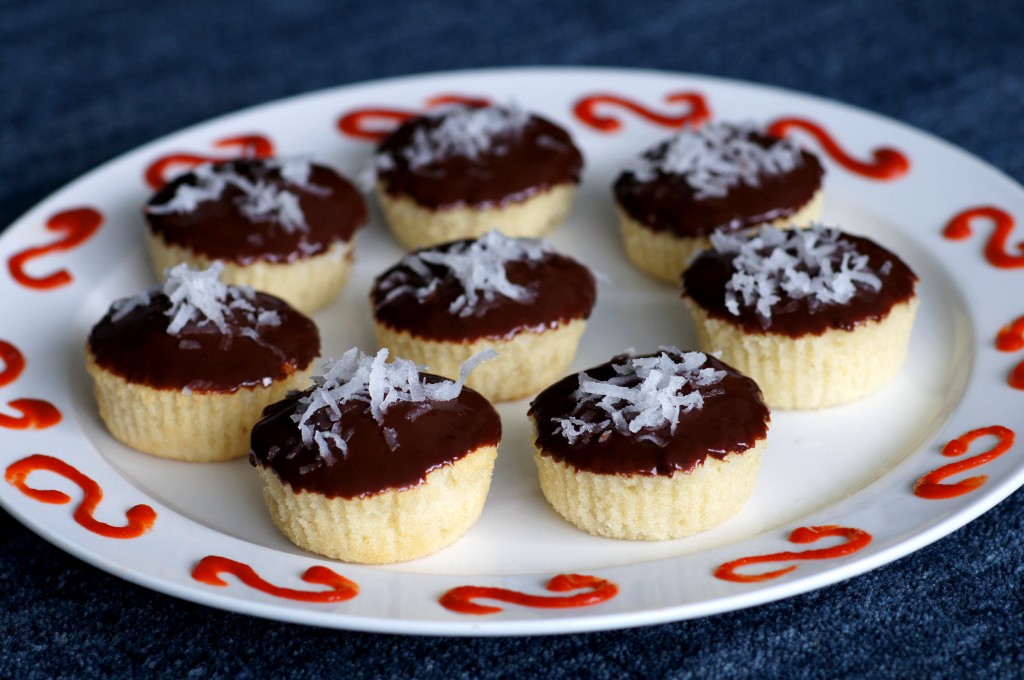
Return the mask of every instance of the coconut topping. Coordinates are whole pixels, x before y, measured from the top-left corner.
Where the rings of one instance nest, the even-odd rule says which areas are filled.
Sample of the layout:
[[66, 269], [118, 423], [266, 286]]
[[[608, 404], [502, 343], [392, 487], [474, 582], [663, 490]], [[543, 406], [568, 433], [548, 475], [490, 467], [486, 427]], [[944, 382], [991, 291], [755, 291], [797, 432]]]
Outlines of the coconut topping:
[[[241, 193], [235, 200], [240, 212], [253, 223], [272, 221], [278, 223], [287, 233], [309, 230], [296, 193], [261, 179], [252, 180], [235, 171], [230, 163], [213, 164], [204, 163], [191, 170], [196, 183], [180, 183], [171, 199], [161, 204], [147, 206], [146, 210], [152, 214], [185, 214], [193, 212], [204, 202], [220, 200], [228, 186], [236, 187]], [[299, 158], [269, 159], [264, 162], [268, 169], [276, 170], [286, 184], [319, 194], [329, 193], [329, 189], [310, 183], [311, 165], [307, 160]]]
[[[366, 355], [353, 347], [338, 360], [326, 362], [322, 368], [323, 374], [313, 378], [313, 389], [298, 401], [299, 411], [291, 417], [297, 425], [304, 444], [316, 444], [323, 460], [329, 465], [336, 462], [331, 444], [345, 456], [348, 449], [347, 438], [351, 433], [324, 429], [315, 425], [315, 415], [325, 409], [334, 423], [339, 422], [342, 414], [342, 404], [353, 401], [365, 403], [374, 420], [382, 426], [384, 435], [391, 451], [399, 446], [395, 430], [384, 426], [384, 414], [397, 403], [422, 403], [425, 411], [431, 402], [445, 402], [457, 399], [469, 374], [476, 365], [498, 355], [491, 349], [478, 353], [462, 364], [458, 380], [427, 380], [420, 373], [420, 367], [410, 360], [398, 359], [388, 363], [389, 350], [382, 347], [375, 356]], [[414, 420], [422, 411], [413, 410], [407, 417]]]
[[786, 296], [790, 299], [807, 299], [811, 314], [823, 305], [842, 305], [850, 301], [857, 292], [859, 284], [878, 292], [883, 287], [879, 274], [886, 276], [893, 265], [887, 261], [877, 273], [868, 266], [868, 256], [859, 253], [851, 243], [842, 239], [838, 229], [816, 224], [807, 229], [780, 230], [765, 224], [750, 238], [717, 232], [711, 236], [712, 247], [719, 253], [736, 255], [732, 261], [734, 272], [725, 287], [725, 305], [730, 314], [739, 316], [741, 307], [752, 308], [766, 321], [770, 321], [772, 306]]
[[[460, 156], [475, 160], [485, 153], [503, 154], [505, 148], [499, 140], [518, 135], [530, 119], [529, 113], [514, 105], [487, 107], [446, 107], [430, 114], [441, 118], [439, 125], [417, 128], [411, 142], [402, 152], [409, 166], [415, 170], [449, 158]], [[379, 154], [375, 160], [378, 171], [386, 171], [393, 168], [393, 160], [386, 154]]]
[[[279, 312], [272, 310], [257, 310], [254, 305], [255, 293], [252, 288], [245, 286], [229, 286], [218, 280], [223, 268], [223, 263], [216, 262], [204, 270], [193, 270], [183, 263], [168, 271], [163, 285], [140, 293], [135, 296], [118, 300], [113, 303], [111, 321], [116, 322], [126, 317], [135, 309], [149, 304], [153, 297], [161, 293], [167, 297], [171, 304], [165, 313], [171, 319], [167, 327], [167, 334], [178, 335], [187, 325], [192, 324], [200, 328], [211, 324], [224, 334], [229, 333], [228, 319], [233, 315], [242, 314], [246, 321], [254, 326], [279, 326], [282, 322]], [[253, 328], [243, 328], [240, 334], [257, 333]]]
[[612, 362], [615, 375], [607, 380], [596, 380], [584, 373], [579, 374], [579, 386], [572, 396], [578, 401], [568, 417], [553, 419], [557, 425], [553, 433], [560, 434], [571, 444], [581, 441], [586, 444], [595, 436], [604, 441], [611, 427], [624, 436], [649, 441], [663, 448], [668, 442], [658, 433], [665, 428], [674, 436], [680, 414], [701, 409], [705, 399], [718, 393], [713, 386], [726, 376], [726, 372], [705, 366], [707, 356], [700, 352], [684, 352], [674, 347], [661, 347], [658, 355], [646, 357], [619, 356]]
[[730, 188], [743, 183], [753, 187], [760, 186], [762, 176], [790, 172], [803, 162], [799, 148], [788, 140], [774, 140], [766, 147], [754, 140], [764, 134], [749, 124], [740, 126], [723, 123], [708, 123], [696, 129], [688, 129], [642, 154], [627, 170], [633, 174], [639, 182], [651, 182], [659, 175], [680, 175], [695, 192], [694, 199], [719, 198], [726, 196]]
[[[440, 284], [440, 278], [429, 269], [428, 264], [436, 265], [447, 269], [464, 290], [449, 306], [449, 312], [459, 317], [481, 316], [498, 296], [526, 304], [532, 301], [537, 293], [529, 288], [510, 282], [507, 277], [506, 266], [511, 261], [541, 261], [552, 249], [545, 240], [507, 237], [494, 229], [479, 239], [455, 243], [445, 249], [427, 249], [408, 255], [400, 262], [405, 268], [395, 270], [381, 281], [380, 288], [385, 294], [378, 305], [382, 306], [401, 296], [412, 295], [422, 302], [432, 295]], [[410, 281], [409, 269], [416, 276]]]

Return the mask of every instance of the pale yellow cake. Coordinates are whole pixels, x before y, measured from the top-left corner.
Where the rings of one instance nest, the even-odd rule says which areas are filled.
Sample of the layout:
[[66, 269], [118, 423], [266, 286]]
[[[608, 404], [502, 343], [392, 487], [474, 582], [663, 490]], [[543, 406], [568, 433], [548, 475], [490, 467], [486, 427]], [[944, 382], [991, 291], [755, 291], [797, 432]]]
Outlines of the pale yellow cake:
[[290, 391], [305, 388], [320, 347], [319, 333], [314, 322], [279, 298], [247, 288], [229, 286], [218, 280], [220, 263], [206, 270], [192, 270], [183, 264], [172, 269], [163, 285], [115, 302], [91, 330], [85, 349], [85, 368], [92, 378], [101, 419], [115, 438], [136, 449], [157, 456], [192, 462], [214, 462], [247, 455], [250, 430], [268, 405], [281, 399]]
[[259, 473], [270, 518], [284, 536], [303, 549], [346, 562], [384, 564], [421, 558], [449, 546], [470, 530], [481, 515], [490, 484], [501, 435], [501, 420], [492, 406], [480, 394], [458, 382], [423, 373], [409, 359], [391, 358], [385, 349], [370, 357], [353, 348], [338, 360], [325, 364], [311, 387], [270, 406], [252, 430], [250, 461]]
[[684, 352], [673, 347], [662, 347], [659, 353], [641, 356], [621, 355], [604, 364], [565, 378], [545, 389], [532, 401], [529, 415], [534, 426], [537, 469], [541, 491], [554, 510], [571, 524], [588, 533], [609, 538], [660, 541], [684, 537], [710, 529], [738, 513], [753, 492], [767, 440], [770, 413], [755, 382], [719, 360], [699, 352]]
[[488, 492], [497, 452], [496, 445], [477, 449], [451, 464], [440, 467], [427, 475], [426, 482], [408, 489], [390, 490], [362, 498], [329, 498], [319, 493], [295, 491], [271, 470], [256, 466], [263, 484], [263, 494], [272, 521], [285, 536], [299, 547], [337, 560], [366, 564], [383, 564], [411, 560], [429, 555], [454, 543], [476, 523], [482, 511]]
[[170, 268], [181, 263], [203, 269], [218, 261], [224, 264], [223, 281], [229, 284], [250, 287], [282, 298], [304, 313], [313, 313], [330, 303], [345, 285], [351, 268], [357, 231], [366, 223], [368, 215], [363, 197], [349, 181], [331, 168], [300, 158], [243, 158], [199, 165], [158, 190], [144, 208], [151, 265], [158, 280]]
[[268, 386], [243, 387], [233, 392], [219, 393], [186, 393], [180, 390], [154, 388], [131, 382], [98, 366], [91, 352], [86, 349], [86, 369], [94, 383], [94, 393], [104, 425], [115, 438], [133, 448], [155, 456], [190, 462], [216, 462], [241, 457], [248, 453], [250, 429], [259, 419], [265, 407], [281, 399], [290, 391], [307, 387], [310, 375], [310, 368], [297, 372]]
[[509, 236], [534, 237], [544, 235], [565, 221], [571, 208], [576, 191], [576, 184], [564, 184], [535, 194], [520, 202], [512, 202], [495, 207], [458, 207], [430, 209], [421, 206], [406, 196], [390, 196], [379, 184], [376, 193], [393, 235], [407, 249], [422, 248], [454, 240], [479, 237], [493, 229]]
[[388, 347], [393, 355], [408, 358], [442, 376], [458, 379], [461, 364], [487, 348], [496, 352], [496, 357], [476, 368], [465, 384], [494, 401], [516, 400], [535, 393], [562, 375], [572, 362], [596, 298], [596, 282], [588, 269], [574, 259], [555, 253], [547, 243], [538, 239], [510, 238], [492, 230], [479, 239], [452, 242], [412, 252], [377, 278], [370, 294], [374, 315], [374, 326], [378, 347]]
[[379, 145], [374, 162], [376, 194], [394, 237], [408, 249], [427, 247], [454, 240], [481, 237], [493, 228], [511, 237], [541, 236], [562, 223], [569, 213], [580, 178], [582, 156], [567, 131], [553, 122], [514, 106], [453, 106], [413, 119], [400, 126]]
[[[695, 255], [710, 246], [708, 236], [679, 236], [669, 231], [654, 231], [629, 216], [620, 206], [616, 205], [619, 227], [626, 255], [632, 264], [654, 278], [671, 283], [677, 283], [680, 276]], [[818, 190], [809, 203], [789, 217], [771, 221], [771, 225], [780, 228], [803, 228], [820, 219], [824, 193]]]
[[727, 520], [739, 512], [753, 491], [766, 442], [760, 439], [755, 447], [740, 454], [729, 454], [722, 460], [708, 458], [691, 472], [678, 473], [671, 477], [634, 475], [630, 476], [599, 474], [578, 470], [563, 462], [554, 460], [538, 451], [535, 456], [542, 492], [555, 511], [576, 527], [594, 535], [623, 539], [656, 541], [680, 538], [702, 532]]
[[709, 245], [708, 237], [715, 231], [735, 232], [765, 224], [802, 227], [820, 219], [823, 201], [822, 178], [825, 170], [815, 155], [788, 140], [776, 138], [753, 126], [711, 121], [697, 128], [689, 128], [644, 150], [618, 176], [612, 189], [626, 256], [638, 268], [659, 280], [676, 283], [692, 256]]
[[[300, 311], [311, 315], [331, 302], [345, 286], [350, 274], [354, 257], [354, 242], [339, 242], [330, 245], [325, 252], [291, 262], [278, 263], [258, 261], [245, 265], [223, 260], [222, 280], [231, 285], [251, 287], [283, 299]], [[147, 240], [154, 275], [161, 279], [165, 271], [183, 262], [193, 268], [208, 268], [216, 261], [182, 247], [168, 244], [158, 236], [148, 233]]]
[[767, 226], [745, 236], [713, 235], [713, 247], [697, 257], [682, 277], [684, 301], [694, 320], [699, 348], [717, 355], [758, 382], [770, 407], [786, 409], [815, 409], [853, 402], [880, 389], [897, 375], [906, 360], [918, 303], [915, 274], [897, 256], [871, 240], [818, 225], [797, 232], [777, 230]]

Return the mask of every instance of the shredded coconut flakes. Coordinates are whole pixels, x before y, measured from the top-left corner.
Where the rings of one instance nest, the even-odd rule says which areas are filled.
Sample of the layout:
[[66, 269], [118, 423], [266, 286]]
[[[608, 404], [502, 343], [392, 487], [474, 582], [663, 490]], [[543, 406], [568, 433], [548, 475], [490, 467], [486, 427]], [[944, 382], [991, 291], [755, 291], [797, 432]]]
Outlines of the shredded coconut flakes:
[[[343, 456], [347, 455], [350, 432], [327, 430], [316, 427], [315, 414], [325, 410], [334, 424], [340, 421], [343, 403], [354, 401], [365, 403], [375, 421], [382, 426], [386, 442], [392, 451], [400, 445], [395, 430], [383, 426], [384, 414], [397, 403], [420, 403], [452, 401], [458, 397], [470, 372], [480, 363], [498, 355], [492, 348], [479, 353], [462, 363], [459, 380], [428, 381], [420, 375], [420, 367], [411, 361], [400, 358], [388, 363], [389, 350], [382, 347], [375, 356], [365, 355], [356, 348], [352, 348], [336, 361], [327, 361], [322, 368], [322, 375], [314, 376], [312, 390], [298, 401], [298, 410], [292, 417], [297, 424], [303, 444], [315, 444], [326, 465], [334, 461], [333, 445]], [[420, 413], [410, 413], [410, 420], [414, 420]]]
[[[719, 393], [714, 386], [725, 377], [726, 372], [705, 366], [707, 356], [700, 352], [684, 352], [674, 347], [661, 347], [658, 355], [646, 357], [623, 356], [612, 363], [615, 375], [606, 380], [597, 380], [584, 373], [579, 374], [579, 387], [572, 395], [577, 401], [573, 410], [566, 418], [554, 418], [555, 434], [560, 434], [571, 444], [581, 441], [587, 444], [596, 434], [603, 442], [607, 437], [607, 430], [613, 429], [621, 434], [663, 446], [668, 442], [657, 433], [667, 426], [671, 435], [675, 433], [680, 414], [702, 408], [705, 398]], [[592, 411], [594, 406], [605, 415], [594, 418]]]
[[[498, 138], [518, 135], [530, 118], [529, 113], [515, 105], [486, 107], [446, 107], [430, 114], [441, 118], [440, 124], [429, 128], [421, 127], [416, 129], [409, 145], [402, 150], [402, 154], [412, 169], [420, 168], [445, 159], [460, 156], [475, 160], [486, 152], [502, 153], [503, 149], [495, 143]], [[378, 154], [375, 159], [377, 170], [384, 171], [393, 168], [393, 160], [386, 154]]]
[[687, 129], [666, 141], [644, 152], [627, 170], [640, 182], [651, 182], [660, 174], [679, 175], [695, 190], [694, 197], [698, 200], [715, 197], [724, 197], [732, 187], [743, 183], [753, 187], [759, 187], [762, 175], [776, 175], [792, 171], [803, 162], [799, 148], [789, 140], [778, 140], [766, 148], [749, 138], [759, 130], [750, 125], [736, 125], [712, 122], [695, 129]]
[[[439, 286], [439, 279], [426, 264], [431, 264], [445, 267], [459, 283], [463, 291], [449, 306], [449, 313], [461, 317], [478, 316], [484, 313], [490, 303], [500, 296], [527, 304], [535, 298], [535, 291], [511, 282], [507, 279], [506, 264], [513, 261], [541, 261], [552, 249], [545, 240], [507, 237], [494, 229], [478, 239], [455, 244], [443, 251], [435, 248], [407, 255], [400, 263], [405, 269], [397, 269], [381, 281], [380, 288], [384, 295], [379, 304], [383, 306], [396, 298], [411, 295], [421, 302], [430, 297]], [[409, 270], [415, 278], [410, 281]]]
[[[146, 211], [152, 214], [187, 214], [195, 211], [201, 203], [220, 200], [228, 186], [233, 186], [241, 192], [236, 201], [240, 211], [246, 218], [255, 223], [270, 221], [278, 223], [287, 232], [307, 231], [308, 227], [296, 193], [261, 180], [252, 181], [236, 172], [229, 163], [218, 164], [204, 163], [192, 169], [195, 184], [183, 183], [178, 186], [173, 196], [165, 203], [147, 206]], [[266, 168], [277, 170], [282, 180], [286, 183], [320, 195], [331, 192], [328, 188], [310, 183], [312, 167], [308, 160], [301, 158], [265, 159]]]
[[[229, 286], [218, 280], [224, 266], [222, 262], [215, 262], [206, 270], [192, 270], [184, 262], [167, 271], [163, 286], [144, 291], [134, 296], [116, 300], [111, 306], [111, 321], [115, 323], [123, 319], [136, 309], [150, 304], [156, 294], [163, 293], [171, 303], [165, 313], [170, 319], [167, 329], [167, 334], [178, 335], [188, 324], [193, 323], [200, 327], [212, 324], [222, 333], [229, 333], [228, 316], [242, 313], [247, 321], [255, 326], [277, 326], [283, 323], [279, 313], [274, 310], [258, 311], [254, 305], [255, 293], [252, 288], [244, 286]], [[242, 336], [259, 337], [256, 328], [243, 328], [239, 331]], [[179, 344], [183, 349], [198, 348], [199, 344], [184, 340]]]
[[[812, 313], [822, 305], [847, 303], [857, 293], [857, 283], [877, 291], [882, 287], [881, 279], [868, 265], [868, 256], [859, 253], [852, 244], [841, 239], [841, 231], [815, 223], [808, 229], [781, 230], [765, 224], [752, 236], [746, 237], [716, 232], [711, 237], [712, 246], [718, 253], [735, 254], [732, 263], [735, 271], [725, 287], [725, 305], [730, 314], [739, 315], [741, 307], [754, 308], [764, 321], [770, 322], [772, 306], [786, 296], [791, 299], [807, 299]], [[888, 262], [879, 272], [884, 277], [892, 267]]]

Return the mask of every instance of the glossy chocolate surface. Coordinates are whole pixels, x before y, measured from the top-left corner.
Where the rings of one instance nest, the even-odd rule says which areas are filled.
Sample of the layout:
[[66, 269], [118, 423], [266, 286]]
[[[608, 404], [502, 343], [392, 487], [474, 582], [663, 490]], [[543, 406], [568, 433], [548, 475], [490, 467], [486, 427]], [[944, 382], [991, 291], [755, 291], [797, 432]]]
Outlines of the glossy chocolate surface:
[[419, 129], [430, 130], [440, 126], [443, 116], [424, 116], [404, 123], [379, 145], [378, 153], [390, 157], [392, 168], [378, 171], [378, 177], [390, 196], [406, 196], [426, 209], [446, 209], [462, 207], [489, 208], [520, 202], [559, 185], [578, 184], [583, 163], [582, 155], [566, 130], [542, 117], [532, 115], [520, 132], [495, 136], [491, 149], [474, 158], [456, 154], [413, 168], [403, 153]]
[[[801, 164], [789, 172], [777, 174], [759, 173], [759, 186], [754, 187], [742, 182], [730, 187], [725, 196], [695, 198], [696, 191], [682, 175], [656, 171], [656, 177], [650, 181], [640, 181], [630, 170], [620, 174], [613, 186], [614, 196], [619, 206], [634, 220], [654, 231], [665, 231], [681, 237], [707, 236], [716, 230], [732, 231], [791, 216], [806, 205], [821, 188], [824, 169], [815, 155], [801, 149]], [[766, 149], [779, 140], [755, 132], [748, 138]], [[643, 154], [651, 158], [659, 158], [664, 155], [668, 141]]]
[[[691, 471], [709, 456], [720, 460], [730, 453], [747, 451], [767, 435], [770, 414], [756, 383], [708, 354], [705, 366], [727, 372], [727, 376], [713, 386], [715, 393], [705, 397], [702, 408], [680, 413], [675, 435], [671, 434], [668, 425], [653, 431], [668, 442], [663, 446], [648, 440], [639, 440], [636, 435], [624, 435], [610, 426], [602, 435], [570, 444], [561, 434], [555, 434], [552, 419], [566, 417], [573, 413], [577, 400], [572, 396], [578, 387], [580, 373], [568, 376], [541, 392], [531, 403], [530, 413], [537, 430], [536, 444], [543, 454], [580, 470], [599, 474], [665, 476]], [[605, 380], [615, 375], [611, 362], [585, 371], [589, 377]], [[596, 406], [588, 404], [578, 416], [584, 419], [601, 419], [606, 414]], [[639, 434], [651, 432], [643, 429]]]
[[240, 311], [230, 309], [226, 319], [230, 332], [225, 335], [212, 323], [199, 325], [191, 321], [177, 336], [167, 333], [169, 318], [165, 313], [171, 303], [164, 293], [154, 293], [150, 303], [135, 308], [117, 321], [112, 321], [113, 311], [109, 311], [93, 328], [88, 339], [88, 346], [99, 366], [131, 382], [159, 389], [188, 389], [195, 392], [234, 392], [240, 387], [251, 387], [282, 379], [309, 366], [320, 353], [319, 333], [313, 321], [275, 297], [256, 292], [255, 306], [260, 310], [275, 310], [282, 320], [278, 326], [263, 324], [256, 327], [258, 339], [242, 333], [242, 329], [254, 327]]
[[[533, 293], [531, 301], [519, 301], [503, 296], [479, 304], [480, 313], [462, 317], [450, 312], [449, 307], [465, 290], [449, 268], [436, 264], [425, 264], [440, 282], [433, 294], [421, 301], [412, 291], [398, 295], [382, 304], [387, 292], [380, 287], [384, 278], [399, 286], [401, 281], [410, 281], [413, 286], [422, 285], [422, 278], [406, 265], [399, 263], [378, 277], [371, 292], [371, 300], [377, 321], [395, 330], [401, 330], [422, 338], [447, 341], [470, 341], [481, 338], [508, 338], [523, 330], [541, 332], [576, 319], [588, 318], [595, 303], [596, 289], [594, 277], [587, 268], [569, 257], [549, 252], [540, 261], [514, 260], [506, 263], [506, 275], [509, 281], [525, 288]], [[430, 249], [446, 251], [458, 241]]]
[[[273, 219], [253, 221], [240, 210], [238, 202], [244, 193], [230, 184], [218, 199], [200, 202], [192, 212], [158, 214], [146, 211], [146, 218], [151, 232], [168, 244], [182, 247], [210, 258], [246, 265], [256, 262], [287, 263], [323, 253], [333, 244], [350, 240], [357, 229], [367, 222], [368, 212], [362, 196], [350, 182], [328, 167], [311, 163], [310, 188], [286, 182], [277, 168], [264, 159], [238, 159], [215, 164], [219, 167], [227, 167], [248, 180], [267, 184], [296, 194], [308, 229], [288, 230]], [[191, 171], [173, 180], [155, 194], [147, 205], [158, 206], [168, 202], [182, 184], [196, 184], [196, 176]]]
[[[252, 432], [250, 462], [271, 469], [296, 492], [302, 490], [321, 494], [330, 498], [353, 498], [372, 495], [390, 490], [411, 488], [423, 482], [427, 474], [444, 465], [452, 463], [483, 446], [497, 445], [502, 434], [499, 415], [485, 398], [469, 388], [464, 388], [455, 400], [421, 403], [399, 402], [385, 412], [383, 425], [375, 422], [366, 403], [353, 399], [341, 405], [342, 414], [339, 422], [335, 424], [326, 406], [313, 416], [316, 429], [350, 432], [347, 455], [331, 445], [335, 460], [333, 464], [326, 464], [316, 444], [303, 444], [298, 427], [292, 417], [300, 407], [296, 404], [304, 393], [294, 393], [282, 401], [267, 407]], [[392, 428], [397, 446], [392, 450], [385, 435], [385, 428]]]
[[[899, 257], [869, 239], [843, 233], [839, 241], [853, 247], [857, 253], [868, 256], [868, 266], [882, 282], [882, 287], [877, 291], [862, 283], [855, 283], [857, 291], [851, 300], [844, 304], [812, 302], [812, 297], [794, 299], [780, 292], [782, 299], [771, 307], [771, 318], [767, 320], [756, 312], [754, 307], [739, 306], [739, 316], [729, 312], [725, 304], [725, 287], [735, 271], [732, 262], [736, 253], [720, 253], [709, 249], [700, 254], [683, 274], [684, 297], [689, 297], [711, 317], [739, 326], [747, 333], [771, 333], [795, 338], [807, 335], [819, 335], [833, 329], [852, 330], [864, 322], [884, 319], [896, 304], [907, 302], [915, 296], [917, 277]], [[891, 263], [891, 269], [885, 272], [885, 263]]]

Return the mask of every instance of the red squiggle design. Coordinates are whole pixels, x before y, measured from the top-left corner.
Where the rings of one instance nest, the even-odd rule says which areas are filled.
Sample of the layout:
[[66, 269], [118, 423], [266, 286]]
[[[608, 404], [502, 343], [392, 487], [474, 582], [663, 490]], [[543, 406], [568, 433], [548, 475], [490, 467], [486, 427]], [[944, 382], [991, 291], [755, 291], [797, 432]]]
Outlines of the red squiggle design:
[[996, 346], [999, 351], [1006, 352], [1012, 352], [1024, 349], [1024, 316], [1022, 316], [1000, 329], [996, 339]]
[[[997, 335], [995, 344], [998, 350], [1004, 352], [1012, 352], [1024, 349], [1024, 315], [1001, 329]], [[1008, 378], [1009, 385], [1016, 389], [1024, 390], [1024, 360], [1012, 370]]]
[[574, 115], [584, 123], [602, 132], [611, 133], [622, 129], [622, 121], [616, 117], [597, 113], [598, 107], [617, 106], [625, 109], [656, 125], [672, 129], [679, 129], [688, 125], [695, 127], [706, 121], [710, 116], [710, 111], [705, 99], [701, 94], [693, 92], [679, 92], [666, 95], [664, 99], [666, 104], [685, 103], [689, 108], [683, 114], [668, 114], [660, 113], [636, 102], [614, 94], [598, 94], [588, 96], [578, 101], [574, 107]]
[[976, 456], [943, 466], [921, 477], [913, 486], [913, 493], [922, 498], [935, 500], [952, 498], [969, 493], [983, 485], [987, 479], [988, 475], [979, 475], [951, 484], [942, 484], [941, 481], [955, 474], [986, 464], [1006, 452], [1013, 444], [1015, 437], [1013, 430], [1000, 426], [991, 426], [973, 430], [950, 441], [942, 448], [942, 455], [952, 457], [964, 455], [973, 441], [983, 436], [995, 436], [999, 440], [992, 448]]
[[10, 429], [45, 429], [59, 423], [62, 418], [61, 412], [49, 402], [42, 400], [25, 398], [8, 402], [8, 406], [22, 413], [21, 417], [16, 418], [0, 413], [0, 427]]
[[302, 591], [275, 586], [262, 579], [249, 565], [220, 556], [208, 555], [200, 560], [193, 569], [192, 576], [195, 580], [214, 586], [225, 586], [229, 584], [220, 577], [220, 573], [231, 573], [249, 587], [280, 598], [306, 602], [328, 603], [345, 601], [356, 597], [359, 591], [358, 585], [323, 566], [312, 566], [300, 577], [307, 583], [326, 585], [332, 589], [325, 591]]
[[56, 473], [74, 483], [82, 489], [84, 496], [73, 515], [75, 521], [89, 531], [110, 538], [129, 539], [138, 537], [151, 528], [157, 516], [155, 511], [148, 505], [135, 505], [126, 512], [128, 524], [124, 526], [112, 526], [94, 519], [93, 513], [103, 497], [103, 492], [97, 483], [74, 467], [57, 458], [41, 454], [34, 454], [14, 462], [6, 468], [5, 480], [30, 497], [40, 502], [54, 504], [66, 504], [72, 500], [68, 495], [60, 491], [36, 489], [27, 485], [26, 479], [33, 471], [44, 470]]
[[10, 257], [8, 261], [8, 268], [11, 275], [17, 282], [26, 287], [38, 290], [48, 290], [68, 284], [72, 281], [72, 275], [67, 271], [62, 269], [43, 277], [33, 277], [24, 271], [25, 265], [31, 260], [50, 253], [68, 251], [78, 246], [91, 237], [103, 223], [103, 216], [98, 210], [88, 207], [62, 211], [52, 216], [46, 223], [46, 230], [65, 233], [63, 237], [56, 241], [47, 245], [30, 247]]
[[25, 367], [25, 360], [20, 350], [12, 344], [0, 339], [0, 360], [3, 364], [3, 370], [0, 370], [0, 387], [14, 382], [18, 378]]
[[483, 598], [521, 605], [534, 608], [569, 608], [591, 606], [604, 602], [616, 596], [620, 588], [613, 582], [593, 576], [574, 574], [560, 574], [551, 579], [545, 588], [552, 592], [564, 592], [586, 588], [586, 592], [564, 597], [557, 597], [530, 595], [511, 590], [493, 587], [463, 586], [447, 591], [439, 600], [440, 604], [448, 609], [459, 613], [481, 615], [497, 613], [503, 611], [500, 607], [475, 604], [473, 600]]
[[802, 118], [789, 117], [778, 119], [768, 126], [767, 130], [770, 135], [781, 138], [793, 129], [803, 130], [813, 136], [829, 156], [841, 166], [854, 173], [876, 180], [895, 180], [910, 172], [910, 162], [906, 155], [896, 149], [889, 147], [874, 149], [871, 161], [862, 161], [854, 158], [841, 148], [831, 135], [821, 125]]
[[[175, 166], [188, 169], [203, 163], [229, 160], [233, 157], [211, 156], [189, 153], [173, 153], [159, 158], [148, 166], [144, 175], [146, 183], [154, 190], [160, 189], [168, 180], [167, 174], [169, 169]], [[236, 147], [239, 151], [236, 157], [249, 158], [263, 158], [272, 156], [274, 152], [274, 146], [271, 140], [263, 135], [254, 134], [225, 138], [215, 141], [212, 146], [219, 149]]]
[[[422, 112], [385, 108], [355, 109], [342, 115], [337, 124], [340, 131], [344, 134], [354, 138], [372, 141], [379, 141], [385, 138], [400, 124], [412, 118], [419, 116]], [[460, 104], [472, 107], [483, 107], [490, 103], [489, 99], [451, 94], [433, 96], [425, 101], [425, 108], [429, 109], [447, 105]]]
[[757, 563], [830, 559], [846, 556], [862, 550], [873, 540], [871, 534], [860, 529], [830, 525], [825, 526], [799, 527], [792, 532], [789, 538], [790, 542], [802, 544], [811, 543], [829, 536], [838, 536], [845, 539], [844, 543], [830, 548], [802, 551], [786, 551], [770, 554], [742, 558], [722, 564], [715, 570], [714, 575], [720, 579], [737, 582], [759, 582], [780, 577], [795, 570], [797, 565], [761, 574], [751, 575], [738, 574], [734, 571], [739, 567]]
[[[987, 218], [993, 222], [995, 229], [985, 246], [984, 255], [992, 266], [1006, 269], [1024, 267], [1024, 255], [1012, 255], [1006, 252], [1008, 239], [1015, 225], [1013, 217], [1002, 209], [992, 206], [978, 206], [960, 212], [948, 222], [943, 231], [943, 237], [954, 240], [962, 240], [970, 237], [973, 232], [969, 223], [977, 218]], [[1024, 242], [1017, 244], [1016, 248], [1024, 253]]]

